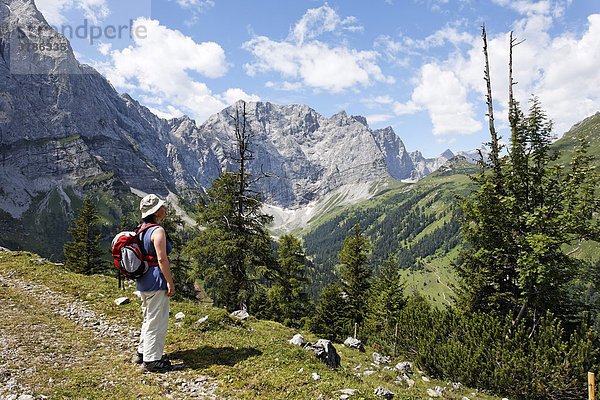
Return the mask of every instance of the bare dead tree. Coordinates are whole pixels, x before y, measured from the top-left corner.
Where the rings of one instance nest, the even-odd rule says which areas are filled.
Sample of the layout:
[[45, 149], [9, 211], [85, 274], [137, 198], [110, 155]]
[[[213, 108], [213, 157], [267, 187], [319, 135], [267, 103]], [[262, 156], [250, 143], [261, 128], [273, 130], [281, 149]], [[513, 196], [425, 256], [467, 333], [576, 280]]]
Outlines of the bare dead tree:
[[487, 45], [487, 37], [485, 27], [485, 23], [482, 27], [483, 50], [484, 54], [485, 62], [484, 80], [486, 81], [487, 91], [486, 100], [487, 98], [489, 127], [491, 139], [490, 146], [491, 146], [490, 157], [494, 171], [498, 174], [500, 174], [501, 170], [499, 158], [499, 152], [500, 152], [497, 134], [494, 125], [493, 104], [490, 73]]
[[520, 44], [524, 42], [524, 40], [519, 42], [513, 38], [513, 33], [511, 30], [510, 35], [509, 58], [509, 112], [516, 105], [513, 94], [513, 86], [519, 83], [513, 80], [512, 71], [513, 73], [513, 48]]

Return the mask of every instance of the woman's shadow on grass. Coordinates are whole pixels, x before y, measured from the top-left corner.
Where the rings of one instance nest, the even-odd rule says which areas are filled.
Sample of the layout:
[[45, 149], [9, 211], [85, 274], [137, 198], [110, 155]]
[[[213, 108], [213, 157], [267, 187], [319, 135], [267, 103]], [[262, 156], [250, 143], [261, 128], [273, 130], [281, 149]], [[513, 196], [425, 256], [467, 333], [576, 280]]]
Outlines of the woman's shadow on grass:
[[186, 369], [204, 369], [212, 365], [217, 365], [234, 366], [239, 362], [247, 359], [251, 357], [262, 355], [262, 352], [254, 348], [244, 347], [244, 348], [222, 347], [203, 346], [195, 349], [173, 352], [168, 355], [170, 360], [182, 360], [184, 364], [181, 368]]

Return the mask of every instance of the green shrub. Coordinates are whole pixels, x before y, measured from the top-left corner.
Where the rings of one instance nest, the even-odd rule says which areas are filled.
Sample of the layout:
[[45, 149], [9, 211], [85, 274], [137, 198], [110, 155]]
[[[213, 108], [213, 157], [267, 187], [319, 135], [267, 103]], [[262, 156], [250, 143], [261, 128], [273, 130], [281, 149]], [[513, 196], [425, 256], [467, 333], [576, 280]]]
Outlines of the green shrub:
[[439, 379], [450, 379], [514, 398], [539, 399], [567, 399], [584, 398], [587, 390], [587, 371], [595, 371], [598, 366], [598, 350], [600, 343], [598, 335], [595, 331], [584, 326], [572, 333], [567, 333], [558, 319], [549, 313], [540, 318], [535, 328], [520, 322], [515, 326], [509, 318], [501, 318], [482, 313], [466, 314], [455, 309], [439, 310], [431, 307], [421, 298], [411, 298], [400, 316], [398, 342], [398, 349], [430, 375]]

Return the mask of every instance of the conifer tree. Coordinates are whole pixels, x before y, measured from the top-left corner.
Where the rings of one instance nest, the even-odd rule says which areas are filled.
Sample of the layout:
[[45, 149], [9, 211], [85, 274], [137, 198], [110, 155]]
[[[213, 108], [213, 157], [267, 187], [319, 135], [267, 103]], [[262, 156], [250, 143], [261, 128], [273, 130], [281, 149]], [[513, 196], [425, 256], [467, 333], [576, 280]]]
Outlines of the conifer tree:
[[172, 246], [172, 251], [169, 256], [171, 271], [174, 282], [177, 289], [174, 295], [176, 299], [186, 297], [193, 298], [196, 293], [192, 276], [192, 267], [189, 258], [183, 254], [183, 249], [187, 241], [191, 240], [191, 234], [185, 225], [181, 216], [177, 214], [173, 207], [169, 206], [167, 212], [167, 218], [162, 221], [161, 224], [167, 233], [167, 237]]
[[193, 258], [193, 276], [204, 280], [207, 292], [216, 305], [225, 307], [230, 310], [248, 308], [248, 301], [252, 295], [253, 287], [258, 277], [272, 269], [275, 263], [270, 246], [270, 237], [265, 226], [273, 218], [261, 212], [262, 194], [252, 189], [252, 185], [263, 176], [252, 178], [248, 173], [248, 163], [253, 159], [252, 142], [254, 135], [249, 126], [244, 102], [239, 102], [233, 117], [235, 133], [234, 152], [229, 157], [237, 166], [236, 171], [225, 171], [216, 179], [197, 205], [198, 216], [197, 221], [199, 226], [203, 227], [198, 236], [186, 246], [186, 253]]
[[[469, 198], [461, 198], [459, 208], [462, 213], [462, 230], [467, 246], [456, 269], [463, 282], [458, 289], [459, 304], [464, 310], [511, 314], [514, 324], [527, 316], [534, 328], [540, 316], [550, 311], [567, 323], [576, 316], [575, 302], [568, 290], [580, 267], [580, 263], [565, 252], [565, 248], [579, 246], [584, 240], [600, 238], [600, 225], [596, 216], [600, 209], [600, 199], [594, 194], [598, 184], [598, 176], [591, 166], [586, 151], [587, 145], [584, 138], [579, 138], [579, 144], [569, 169], [555, 163], [557, 155], [551, 151], [552, 127], [537, 98], [533, 98], [527, 115], [521, 111], [518, 104], [512, 97], [512, 65], [510, 65], [510, 105], [509, 116], [511, 136], [507, 154], [488, 164], [482, 160], [480, 173], [473, 178], [476, 188]], [[511, 63], [514, 43], [511, 36]]]
[[103, 272], [106, 268], [106, 261], [102, 259], [103, 252], [100, 248], [100, 243], [101, 235], [97, 227], [100, 218], [94, 205], [89, 196], [85, 199], [83, 207], [79, 212], [73, 224], [68, 230], [74, 240], [65, 244], [63, 249], [66, 260], [65, 267], [75, 272], [90, 275], [96, 273]]
[[310, 331], [329, 340], [340, 341], [344, 339], [352, 330], [353, 322], [350, 316], [350, 312], [349, 305], [345, 298], [341, 287], [337, 284], [332, 284], [323, 289], [320, 300], [316, 308], [315, 314], [309, 321], [308, 326]]
[[373, 282], [368, 307], [367, 326], [370, 331], [384, 337], [388, 337], [393, 336], [396, 323], [400, 320], [400, 316], [401, 312], [406, 305], [407, 299], [404, 293], [406, 286], [405, 280], [402, 276], [400, 267], [391, 254], [380, 269], [378, 275]]
[[361, 231], [358, 225], [355, 225], [352, 231], [342, 243], [342, 250], [337, 254], [341, 265], [341, 288], [346, 293], [351, 320], [355, 323], [362, 323], [366, 310], [367, 300], [369, 296], [371, 272], [368, 265], [368, 256], [371, 250], [371, 244], [369, 240]]
[[304, 286], [308, 284], [308, 280], [305, 275], [304, 264], [306, 256], [303, 251], [300, 240], [289, 234], [281, 237], [279, 241], [279, 247], [278, 251], [279, 255], [277, 266], [273, 278], [273, 284], [268, 293], [269, 303], [273, 304], [273, 307], [276, 311], [273, 316], [275, 320], [283, 323], [288, 326], [299, 327], [301, 319], [307, 315], [311, 307], [311, 303], [307, 294], [304, 290]]

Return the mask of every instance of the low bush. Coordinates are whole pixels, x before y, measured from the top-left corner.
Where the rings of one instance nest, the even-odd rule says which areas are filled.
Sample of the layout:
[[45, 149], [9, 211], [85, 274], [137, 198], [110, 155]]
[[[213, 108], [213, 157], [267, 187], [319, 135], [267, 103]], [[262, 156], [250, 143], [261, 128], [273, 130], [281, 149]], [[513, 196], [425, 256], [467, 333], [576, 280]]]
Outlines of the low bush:
[[[584, 398], [587, 392], [587, 371], [595, 371], [598, 366], [600, 341], [597, 332], [584, 326], [572, 333], [566, 333], [559, 320], [549, 313], [542, 317], [534, 328], [523, 322], [514, 325], [509, 318], [501, 318], [484, 313], [466, 314], [454, 309], [440, 310], [433, 308], [422, 299], [415, 297], [410, 300], [400, 316], [397, 347], [406, 357], [415, 361], [418, 366], [432, 376], [441, 379], [450, 379], [514, 398], [539, 399], [569, 399]], [[383, 337], [383, 333], [370, 333], [369, 342], [380, 345], [382, 349], [388, 349], [393, 336]]]

